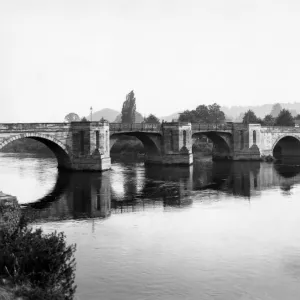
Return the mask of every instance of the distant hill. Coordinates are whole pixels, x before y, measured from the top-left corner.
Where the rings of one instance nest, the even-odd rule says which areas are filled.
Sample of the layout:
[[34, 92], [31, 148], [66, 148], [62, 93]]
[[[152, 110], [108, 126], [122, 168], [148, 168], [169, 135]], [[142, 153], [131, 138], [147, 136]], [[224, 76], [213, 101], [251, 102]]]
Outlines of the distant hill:
[[[233, 107], [222, 106], [221, 109], [225, 114], [227, 120], [237, 121], [238, 122], [242, 120], [244, 113], [250, 109], [253, 110], [256, 115], [261, 118], [270, 113], [274, 104], [266, 104], [258, 106], [231, 106]], [[121, 112], [108, 108], [106, 108], [101, 110], [94, 112], [92, 117], [94, 121], [99, 121], [102, 117], [110, 122], [121, 122]], [[290, 110], [293, 116], [295, 116], [300, 113], [300, 103], [278, 103], [284, 108]], [[165, 116], [157, 117], [161, 120], [169, 122], [174, 119], [178, 119], [179, 115], [179, 112], [178, 112]], [[142, 114], [136, 111], [136, 122], [138, 123], [142, 122], [144, 118]], [[90, 116], [87, 116], [87, 119], [90, 120]]]
[[[226, 115], [226, 116], [230, 117], [235, 121], [241, 121], [242, 118], [245, 112], [249, 110], [249, 109], [253, 111], [258, 117], [263, 118], [272, 111], [272, 108], [275, 103], [273, 104], [266, 104], [258, 106], [236, 106], [228, 107], [224, 106], [220, 108]], [[283, 108], [287, 109], [291, 112], [293, 116], [296, 116], [299, 112], [300, 114], [300, 103], [279, 103], [282, 107]]]
[[[137, 112], [135, 114], [136, 121], [134, 122], [139, 123], [143, 122], [144, 118], [141, 113]], [[117, 116], [113, 122], [117, 123], [121, 123], [121, 119], [122, 121], [121, 116], [122, 116], [120, 112], [118, 116]]]
[[175, 120], [179, 118], [179, 112], [171, 114], [169, 114], [171, 115], [159, 117], [160, 119], [165, 121], [167, 122], [171, 122], [174, 118]]
[[[108, 108], [104, 108], [104, 109], [97, 111], [92, 114], [92, 120], [95, 121], [99, 121], [102, 117], [110, 122], [114, 122], [114, 121], [116, 118], [120, 113], [121, 112]], [[88, 119], [86, 120], [90, 120], [90, 115], [86, 117]]]

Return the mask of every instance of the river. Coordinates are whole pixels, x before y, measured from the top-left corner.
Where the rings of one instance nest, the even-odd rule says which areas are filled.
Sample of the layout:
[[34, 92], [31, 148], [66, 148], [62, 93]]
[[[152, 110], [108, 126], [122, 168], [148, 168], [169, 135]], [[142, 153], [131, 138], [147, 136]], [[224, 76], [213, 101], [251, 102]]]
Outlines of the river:
[[101, 173], [61, 173], [57, 171], [55, 158], [29, 154], [2, 154], [0, 156], [0, 190], [18, 197], [19, 202], [24, 205], [24, 212], [32, 217], [37, 225], [42, 227], [45, 232], [62, 231], [66, 234], [68, 243], [76, 243], [76, 282], [78, 286], [75, 299], [134, 300], [178, 300], [186, 299], [217, 300], [246, 300], [250, 299], [277, 300], [300, 299], [300, 167], [256, 162], [213, 163], [208, 160], [197, 160], [192, 167], [179, 168], [171, 167], [145, 167], [142, 162], [113, 162], [111, 171]]

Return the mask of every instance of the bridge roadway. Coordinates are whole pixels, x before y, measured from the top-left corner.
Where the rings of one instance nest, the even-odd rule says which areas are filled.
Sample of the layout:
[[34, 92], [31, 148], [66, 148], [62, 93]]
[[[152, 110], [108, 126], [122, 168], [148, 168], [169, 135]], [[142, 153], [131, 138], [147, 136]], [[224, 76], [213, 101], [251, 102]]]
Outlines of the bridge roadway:
[[277, 158], [284, 156], [292, 157], [300, 155], [300, 128], [292, 127], [269, 127], [258, 124], [245, 125], [240, 123], [212, 124], [168, 122], [160, 124], [127, 124], [100, 122], [73, 122], [69, 123], [22, 123], [0, 124], [0, 150], [8, 144], [22, 138], [30, 138], [42, 142], [52, 150], [58, 159], [58, 167], [73, 170], [87, 170], [102, 171], [110, 168], [110, 150], [115, 141], [122, 135], [129, 136], [136, 136], [144, 145], [146, 154], [145, 163], [151, 164], [188, 165], [193, 164], [192, 146], [195, 139], [202, 134], [206, 136], [214, 143], [213, 156], [215, 160], [221, 159], [240, 160], [258, 160], [265, 155], [271, 155]]

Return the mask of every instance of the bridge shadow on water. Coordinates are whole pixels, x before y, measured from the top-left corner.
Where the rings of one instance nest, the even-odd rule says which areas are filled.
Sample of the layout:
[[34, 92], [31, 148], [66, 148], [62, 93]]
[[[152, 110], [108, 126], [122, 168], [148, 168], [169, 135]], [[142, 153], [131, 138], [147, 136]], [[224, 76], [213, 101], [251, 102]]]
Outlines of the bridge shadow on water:
[[300, 183], [300, 166], [294, 166], [280, 163], [274, 164], [255, 162], [221, 162], [199, 161], [190, 167], [168, 167], [156, 166], [146, 167], [142, 164], [134, 164], [128, 165], [120, 163], [116, 163], [111, 171], [100, 173], [77, 172], [79, 173], [58, 172], [57, 181], [51, 192], [35, 202], [23, 205], [23, 210], [29, 217], [38, 222], [71, 219], [94, 218], [107, 218], [112, 214], [136, 212], [146, 210], [158, 210], [166, 211], [176, 209], [190, 208], [194, 201], [211, 201], [215, 194], [232, 196], [247, 199], [259, 196], [261, 191], [276, 187], [285, 192], [290, 191], [294, 185]]

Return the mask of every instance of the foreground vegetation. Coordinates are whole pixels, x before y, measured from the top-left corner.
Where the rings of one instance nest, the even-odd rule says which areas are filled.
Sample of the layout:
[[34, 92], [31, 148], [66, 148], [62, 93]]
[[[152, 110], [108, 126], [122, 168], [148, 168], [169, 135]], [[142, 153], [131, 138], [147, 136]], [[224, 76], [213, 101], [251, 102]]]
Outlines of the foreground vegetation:
[[1, 279], [0, 294], [0, 300], [2, 292], [2, 298], [11, 296], [18, 297], [22, 299], [38, 300], [43, 299], [48, 300], [72, 300], [76, 289], [74, 282], [75, 278], [75, 262], [74, 253], [76, 249], [75, 245], [67, 246], [64, 234], [55, 232], [48, 234], [44, 234], [41, 229], [34, 230], [28, 226], [27, 222], [22, 218], [18, 228], [12, 235], [5, 233], [0, 241], [0, 275]]

